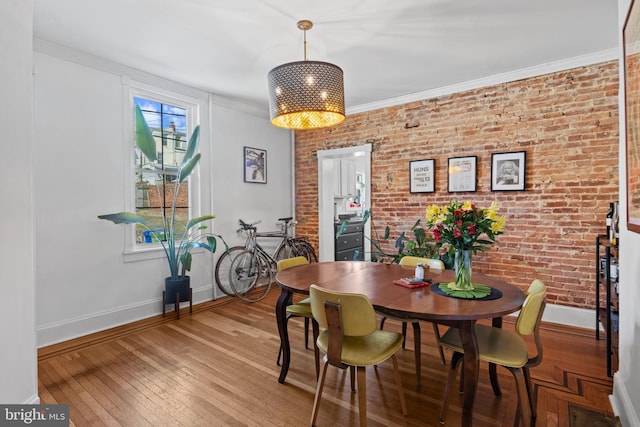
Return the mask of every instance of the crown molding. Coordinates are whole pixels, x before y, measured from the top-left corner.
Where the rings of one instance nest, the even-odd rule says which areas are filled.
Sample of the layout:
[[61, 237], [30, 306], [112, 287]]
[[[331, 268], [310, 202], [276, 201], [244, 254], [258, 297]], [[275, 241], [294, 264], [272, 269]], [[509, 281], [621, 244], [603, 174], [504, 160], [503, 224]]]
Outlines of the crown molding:
[[619, 49], [609, 49], [603, 51], [543, 64], [473, 80], [423, 91], [347, 108], [347, 115], [379, 109], [437, 97], [476, 89], [552, 73], [613, 60], [619, 60]]

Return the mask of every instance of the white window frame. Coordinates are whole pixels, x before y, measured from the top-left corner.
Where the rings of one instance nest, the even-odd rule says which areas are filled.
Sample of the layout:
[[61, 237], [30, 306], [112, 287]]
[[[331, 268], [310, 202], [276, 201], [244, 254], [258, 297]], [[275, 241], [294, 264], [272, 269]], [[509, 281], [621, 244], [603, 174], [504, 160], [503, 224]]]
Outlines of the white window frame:
[[[187, 109], [187, 132], [189, 138], [195, 127], [200, 123], [200, 114], [206, 102], [200, 99], [181, 94], [168, 90], [128, 79], [124, 79], [123, 84], [124, 113], [123, 124], [123, 148], [125, 169], [124, 185], [125, 211], [135, 212], [136, 191], [135, 186], [135, 126], [134, 113], [135, 109], [134, 98], [144, 98]], [[135, 225], [127, 225], [125, 229], [125, 238], [123, 255], [125, 262], [131, 262], [164, 257], [165, 254], [160, 243], [150, 244], [138, 244], [136, 240]], [[189, 177], [189, 217], [197, 217], [201, 215], [201, 193], [200, 164]]]

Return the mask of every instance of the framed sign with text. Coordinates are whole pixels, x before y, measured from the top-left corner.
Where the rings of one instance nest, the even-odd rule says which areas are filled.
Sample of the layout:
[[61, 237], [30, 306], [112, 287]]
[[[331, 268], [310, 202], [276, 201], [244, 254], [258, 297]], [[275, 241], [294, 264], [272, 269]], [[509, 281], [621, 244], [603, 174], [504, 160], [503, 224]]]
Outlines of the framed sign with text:
[[430, 193], [435, 191], [435, 159], [429, 159], [425, 160], [410, 161], [410, 193]]

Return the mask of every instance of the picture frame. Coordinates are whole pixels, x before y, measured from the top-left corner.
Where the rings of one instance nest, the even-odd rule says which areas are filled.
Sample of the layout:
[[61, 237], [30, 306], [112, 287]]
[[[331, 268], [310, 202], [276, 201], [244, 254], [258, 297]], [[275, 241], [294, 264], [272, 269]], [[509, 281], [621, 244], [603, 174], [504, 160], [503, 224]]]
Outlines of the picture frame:
[[519, 151], [513, 152], [493, 153], [491, 165], [491, 191], [524, 191], [526, 182], [526, 151]]
[[244, 182], [266, 184], [267, 182], [267, 150], [246, 146], [243, 148], [244, 174]]
[[410, 187], [410, 193], [431, 193], [435, 192], [435, 159], [427, 159], [423, 160], [410, 161], [409, 165]]
[[627, 229], [633, 232], [640, 233], [640, 96], [640, 1], [632, 0], [623, 28], [624, 88], [626, 142], [625, 146], [626, 166], [626, 189]]
[[477, 156], [467, 156], [465, 157], [456, 157], [448, 159], [448, 192], [452, 193], [457, 192], [475, 192], [477, 185]]

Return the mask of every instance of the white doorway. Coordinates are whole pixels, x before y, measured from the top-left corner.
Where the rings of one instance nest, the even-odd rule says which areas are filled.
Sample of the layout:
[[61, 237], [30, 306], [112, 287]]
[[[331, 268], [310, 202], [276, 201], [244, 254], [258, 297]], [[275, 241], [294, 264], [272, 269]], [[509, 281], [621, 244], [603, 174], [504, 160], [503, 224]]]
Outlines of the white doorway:
[[[317, 150], [318, 166], [318, 174], [319, 250], [319, 261], [333, 261], [335, 246], [335, 225], [340, 214], [361, 215], [370, 208], [371, 184], [371, 143], [358, 146], [329, 150]], [[364, 247], [365, 261], [369, 261], [371, 256], [370, 233], [370, 220], [364, 226]], [[339, 178], [346, 175], [348, 180]]]

